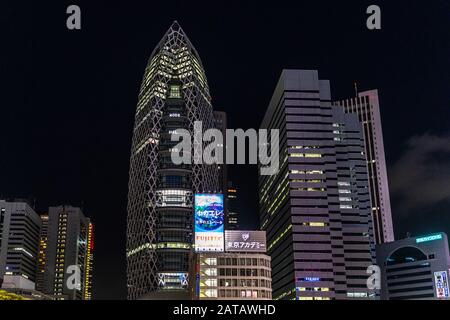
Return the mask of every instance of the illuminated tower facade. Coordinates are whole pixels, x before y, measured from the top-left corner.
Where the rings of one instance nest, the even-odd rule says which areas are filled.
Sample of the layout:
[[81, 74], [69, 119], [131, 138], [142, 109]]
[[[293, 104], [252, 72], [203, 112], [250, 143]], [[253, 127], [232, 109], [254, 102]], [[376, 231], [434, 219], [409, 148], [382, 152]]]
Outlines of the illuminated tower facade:
[[346, 113], [352, 113], [357, 114], [359, 120], [363, 127], [363, 132], [365, 144], [365, 152], [369, 177], [369, 187], [372, 205], [371, 208], [374, 226], [374, 232], [377, 245], [378, 244], [394, 241], [394, 235], [391, 210], [389, 190], [384, 147], [378, 90], [371, 90], [359, 93], [357, 97], [336, 102], [335, 104], [342, 107]]
[[83, 300], [91, 300], [92, 298], [93, 271], [94, 263], [94, 224], [88, 219], [87, 234], [87, 239], [86, 252], [84, 276], [83, 296]]
[[341, 108], [332, 106], [329, 80], [320, 80], [316, 70], [283, 70], [260, 128], [267, 129], [278, 129], [280, 138], [280, 171], [272, 176], [260, 176], [259, 187], [261, 228], [267, 233], [267, 248], [272, 260], [272, 286], [274, 299], [318, 300], [347, 299], [378, 299], [379, 293], [367, 287], [367, 268], [376, 263], [368, 184], [367, 168], [364, 153], [364, 141], [357, 115], [344, 113]]
[[[69, 206], [49, 207], [48, 220], [48, 236], [46, 252], [46, 260], [44, 276], [44, 285], [43, 292], [61, 300], [82, 300], [91, 298], [93, 257], [93, 226], [89, 218], [85, 217], [80, 208]], [[75, 274], [74, 266], [78, 267], [79, 275], [79, 282], [70, 280], [69, 277]]]
[[[172, 152], [178, 152], [174, 147], [178, 142], [171, 142], [171, 134], [180, 129], [186, 129], [193, 134], [195, 121], [202, 121], [203, 131], [214, 127], [214, 119], [208, 85], [199, 55], [177, 22], [174, 22], [152, 53], [145, 71], [141, 87], [136, 111], [130, 163], [127, 226], [127, 283], [129, 299], [188, 299], [190, 292], [190, 284], [189, 273], [192, 266], [190, 262], [193, 251], [193, 197], [195, 193], [212, 192], [218, 190], [217, 167], [199, 164], [190, 164], [174, 165], [171, 158]], [[200, 155], [191, 153], [195, 157]]]
[[44, 283], [45, 267], [47, 263], [47, 259], [46, 255], [48, 240], [48, 215], [41, 215], [41, 219], [42, 223], [40, 232], [39, 241], [38, 259], [36, 279], [36, 290], [43, 292], [44, 290]]

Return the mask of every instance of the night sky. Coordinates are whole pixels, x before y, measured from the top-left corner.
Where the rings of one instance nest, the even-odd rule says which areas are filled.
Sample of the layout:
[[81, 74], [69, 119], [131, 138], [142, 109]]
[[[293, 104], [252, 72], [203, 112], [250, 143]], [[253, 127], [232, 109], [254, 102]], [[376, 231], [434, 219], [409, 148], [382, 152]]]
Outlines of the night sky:
[[[121, 299], [126, 297], [125, 272], [125, 241], [128, 174], [134, 116], [141, 79], [151, 52], [174, 20], [178, 21], [198, 51], [206, 71], [215, 110], [228, 112], [229, 128], [258, 128], [282, 68], [318, 69], [321, 78], [330, 79], [334, 100], [354, 96], [353, 82], [357, 81], [360, 90], [379, 88], [386, 155], [396, 237], [404, 237], [408, 231], [415, 235], [441, 231], [450, 232], [450, 2], [443, 0], [415, 1], [341, 1], [275, 1], [271, 7], [260, 1], [205, 1], [124, 1], [119, 4], [97, 1], [20, 2], [1, 5], [0, 88], [0, 196], [35, 199], [37, 212], [44, 213], [50, 205], [69, 204], [83, 206], [84, 212], [96, 224], [94, 290], [94, 299]], [[230, 177], [240, 190], [241, 226], [257, 229], [257, 167], [237, 166], [229, 169]], [[366, 27], [366, 7], [371, 4], [379, 4], [382, 11], [382, 31], [369, 31]], [[82, 31], [69, 31], [66, 27], [66, 7], [78, 3], [82, 12]]]

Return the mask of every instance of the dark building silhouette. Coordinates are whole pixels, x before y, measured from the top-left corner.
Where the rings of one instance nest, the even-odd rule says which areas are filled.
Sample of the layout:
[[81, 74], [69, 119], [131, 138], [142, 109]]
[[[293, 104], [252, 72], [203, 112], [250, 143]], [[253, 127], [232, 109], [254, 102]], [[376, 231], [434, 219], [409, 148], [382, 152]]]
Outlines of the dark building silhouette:
[[228, 183], [227, 194], [227, 199], [226, 203], [227, 203], [226, 225], [226, 229], [229, 230], [239, 230], [239, 219], [238, 190], [236, 186], [231, 181]]
[[47, 263], [47, 258], [48, 232], [48, 218], [49, 218], [47, 214], [40, 216], [42, 223], [39, 239], [38, 258], [37, 266], [36, 283], [36, 290], [44, 292], [44, 286], [45, 268]]
[[37, 258], [38, 254], [39, 233], [41, 226], [41, 219], [27, 201], [23, 200], [0, 200], [0, 279], [3, 279], [3, 288], [35, 290]]

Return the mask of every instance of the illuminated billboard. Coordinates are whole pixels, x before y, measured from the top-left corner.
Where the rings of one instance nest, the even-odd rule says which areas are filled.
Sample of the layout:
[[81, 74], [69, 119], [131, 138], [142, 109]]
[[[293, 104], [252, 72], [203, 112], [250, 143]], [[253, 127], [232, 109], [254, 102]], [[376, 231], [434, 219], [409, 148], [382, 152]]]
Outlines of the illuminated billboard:
[[232, 252], [266, 252], [266, 235], [265, 231], [237, 231], [225, 230], [225, 251]]
[[189, 283], [189, 274], [187, 273], [170, 273], [166, 272], [164, 273], [157, 273], [158, 279], [158, 283], [159, 287], [172, 288], [187, 288]]
[[449, 297], [449, 283], [448, 278], [447, 271], [439, 271], [441, 272], [436, 272], [434, 273], [435, 283], [437, 298], [442, 299], [450, 298]]
[[416, 243], [420, 243], [433, 241], [438, 240], [442, 240], [442, 234], [433, 234], [435, 235], [425, 236], [427, 237], [416, 238]]
[[224, 252], [224, 201], [223, 194], [195, 194], [195, 252]]

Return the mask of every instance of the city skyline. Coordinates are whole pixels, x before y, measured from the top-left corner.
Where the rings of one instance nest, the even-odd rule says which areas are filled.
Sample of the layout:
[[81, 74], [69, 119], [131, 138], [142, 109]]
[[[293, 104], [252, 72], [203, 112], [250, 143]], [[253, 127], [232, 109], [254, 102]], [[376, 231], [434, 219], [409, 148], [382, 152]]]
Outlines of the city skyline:
[[[206, 69], [215, 107], [228, 113], [229, 127], [249, 128], [258, 126], [282, 69], [286, 67], [319, 69], [333, 84], [332, 100], [352, 97], [354, 81], [363, 91], [378, 87], [391, 192], [394, 224], [397, 238], [402, 238], [408, 230], [415, 234], [449, 231], [448, 193], [437, 199], [424, 192], [422, 202], [417, 202], [402, 191], [410, 185], [416, 193], [420, 190], [416, 183], [428, 175], [407, 177], [401, 168], [421, 168], [421, 158], [410, 164], [402, 155], [417, 155], [416, 146], [429, 146], [434, 142], [441, 145], [427, 151], [424, 157], [445, 152], [448, 141], [448, 109], [445, 104], [446, 76], [441, 73], [432, 74], [431, 70], [447, 70], [440, 65], [449, 50], [433, 51], [434, 43], [425, 43], [423, 49], [410, 37], [406, 37], [404, 45], [396, 45], [399, 36], [385, 32], [392, 29], [407, 33], [407, 28], [394, 23], [396, 13], [401, 11], [397, 5], [386, 5], [387, 12], [383, 31], [372, 35], [364, 26], [364, 6], [352, 8], [346, 14], [354, 17], [345, 23], [329, 11], [321, 12], [328, 21], [319, 28], [311, 18], [301, 23], [287, 19], [283, 26], [275, 27], [275, 20], [270, 20], [267, 26], [257, 17], [244, 18], [251, 8], [245, 7], [233, 26], [208, 18], [211, 31], [205, 32], [204, 26], [197, 24], [195, 15], [190, 18], [181, 14], [185, 7], [180, 5], [174, 13], [160, 18], [148, 26], [137, 19], [127, 26], [111, 26], [113, 34], [96, 43], [97, 34], [106, 30], [87, 16], [85, 27], [79, 35], [68, 34], [63, 28], [54, 30], [52, 18], [36, 28], [49, 33], [35, 37], [44, 41], [36, 46], [34, 59], [41, 63], [33, 66], [33, 74], [26, 70], [27, 63], [17, 69], [21, 79], [39, 74], [43, 81], [32, 81], [31, 90], [36, 93], [31, 100], [6, 98], [7, 104], [12, 106], [7, 112], [7, 119], [23, 119], [23, 123], [5, 122], [2, 129], [7, 137], [14, 135], [13, 139], [2, 146], [3, 155], [15, 155], [2, 158], [2, 174], [7, 182], [0, 189], [0, 194], [19, 197], [30, 196], [37, 198], [37, 212], [43, 212], [48, 205], [60, 203], [85, 204], [97, 225], [99, 262], [95, 269], [94, 293], [97, 298], [123, 298], [126, 291], [124, 277], [126, 190], [134, 108], [140, 80], [149, 54], [174, 19], [179, 20], [199, 50]], [[247, 229], [257, 228], [257, 195], [254, 190], [257, 174], [256, 168], [229, 168], [229, 177], [240, 189], [239, 199], [246, 199], [239, 211], [240, 224]], [[365, 50], [356, 57], [346, 46], [354, 42], [347, 39], [331, 40], [336, 33], [350, 30], [350, 38], [357, 37]], [[48, 56], [46, 47], [55, 37], [63, 44], [55, 53], [63, 57]], [[410, 45], [426, 56], [431, 55], [437, 59], [414, 59], [408, 55]], [[281, 53], [264, 45], [264, 41], [287, 48]], [[73, 75], [64, 85], [53, 82], [55, 78], [67, 78], [66, 69]], [[389, 59], [385, 57], [389, 51], [380, 49], [380, 45], [396, 47]], [[415, 63], [422, 80], [416, 79], [409, 67]], [[119, 7], [108, 8], [111, 17], [119, 17]], [[445, 169], [446, 162], [437, 157], [434, 166]], [[329, 48], [336, 47], [343, 40], [341, 52], [325, 52]], [[326, 36], [332, 43], [322, 46], [317, 39]], [[271, 17], [270, 10], [260, 8], [258, 12], [265, 17]], [[97, 13], [98, 7], [92, 4], [82, 9]], [[412, 6], [409, 12], [414, 16], [419, 16], [419, 8]], [[312, 5], [304, 10], [319, 13], [318, 8]], [[418, 35], [424, 37], [428, 34], [416, 26]], [[437, 21], [425, 20], [426, 25], [437, 26]], [[13, 83], [22, 83], [18, 76], [12, 76]], [[51, 83], [54, 90], [49, 94], [46, 82]], [[426, 115], [421, 108], [425, 107], [434, 111]], [[433, 181], [427, 181], [426, 188], [433, 188]], [[93, 46], [90, 50], [79, 49], [85, 45]], [[398, 75], [391, 77], [392, 69], [398, 70]], [[311, 33], [308, 23], [318, 29]], [[118, 43], [126, 44], [115, 52]], [[27, 44], [19, 42], [20, 47], [27, 48]], [[268, 32], [273, 27], [276, 37]], [[73, 68], [62, 67], [71, 62]], [[73, 185], [66, 185], [64, 181], [73, 181]], [[287, 40], [304, 37], [291, 43]], [[249, 55], [251, 50], [261, 56]], [[329, 29], [337, 23], [336, 31]], [[251, 116], [242, 116], [245, 110]], [[422, 85], [427, 82], [438, 86]], [[60, 151], [49, 157], [55, 149]], [[295, 18], [294, 12], [286, 15]], [[57, 108], [62, 102], [65, 108]], [[18, 90], [16, 96], [24, 95]], [[355, 18], [359, 12], [362, 18]], [[408, 122], [401, 122], [407, 116]]]
[[0, 289], [4, 292], [15, 293], [32, 300], [92, 300], [93, 271], [94, 263], [94, 225], [90, 219], [84, 215], [80, 208], [65, 206], [49, 207], [47, 213], [38, 215], [31, 204], [25, 200], [17, 199], [0, 199]]

